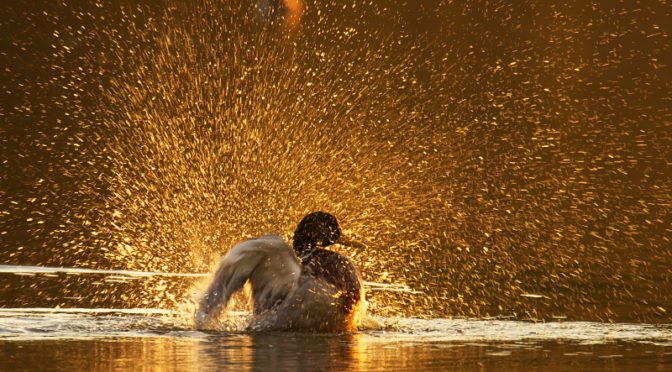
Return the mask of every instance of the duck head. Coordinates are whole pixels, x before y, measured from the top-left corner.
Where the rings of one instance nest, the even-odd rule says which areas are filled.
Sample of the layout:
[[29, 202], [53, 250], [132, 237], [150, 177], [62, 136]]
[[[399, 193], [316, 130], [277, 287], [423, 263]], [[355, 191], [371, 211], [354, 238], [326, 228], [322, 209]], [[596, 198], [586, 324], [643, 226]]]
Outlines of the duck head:
[[303, 260], [310, 256], [316, 249], [325, 248], [335, 243], [356, 248], [366, 248], [366, 245], [345, 236], [342, 232], [335, 216], [325, 212], [314, 212], [305, 216], [298, 225], [294, 233], [293, 242], [293, 247], [297, 256]]
[[342, 233], [336, 217], [326, 212], [314, 212], [305, 216], [298, 225], [294, 233], [293, 242], [293, 247], [298, 257], [303, 259], [310, 255], [315, 249], [325, 248], [339, 241], [341, 237]]

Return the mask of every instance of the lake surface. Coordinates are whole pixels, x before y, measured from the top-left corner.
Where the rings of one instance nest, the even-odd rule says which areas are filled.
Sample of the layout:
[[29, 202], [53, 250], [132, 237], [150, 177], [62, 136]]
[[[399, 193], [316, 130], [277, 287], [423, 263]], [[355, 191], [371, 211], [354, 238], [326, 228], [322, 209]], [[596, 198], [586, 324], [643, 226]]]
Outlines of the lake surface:
[[77, 309], [20, 308], [0, 310], [0, 356], [3, 370], [144, 370], [148, 369], [179, 370], [415, 370], [477, 369], [516, 370], [523, 368], [564, 371], [575, 368], [597, 370], [666, 370], [672, 368], [672, 327], [641, 324], [609, 324], [585, 322], [562, 322], [540, 323], [499, 320], [377, 318], [387, 326], [345, 334], [330, 334], [218, 332], [201, 332], [179, 324], [173, 313], [154, 309]]
[[[52, 288], [63, 282], [63, 277], [79, 277], [79, 283], [109, 280], [108, 285], [122, 286], [127, 282], [147, 281], [154, 276], [171, 276], [176, 274], [72, 268], [0, 265], [0, 283], [6, 288], [22, 283], [24, 289], [42, 289], [45, 296], [56, 297], [55, 301], [66, 301], [68, 307], [35, 307], [30, 304], [45, 303], [36, 298], [30, 303], [24, 299], [3, 297], [0, 310], [0, 357], [2, 370], [211, 370], [418, 370], [475, 369], [516, 370], [527, 368], [564, 371], [571, 367], [595, 370], [663, 370], [672, 368], [672, 325], [628, 324], [567, 321], [539, 322], [500, 319], [428, 318], [367, 316], [359, 332], [338, 334], [317, 334], [286, 332], [251, 332], [246, 329], [250, 316], [249, 311], [229, 310], [220, 319], [218, 330], [203, 331], [194, 329], [192, 322], [194, 303], [186, 298], [178, 309], [77, 307], [76, 303], [84, 303], [82, 296], [63, 296]], [[367, 283], [368, 289], [408, 291], [405, 287]], [[203, 274], [178, 274], [180, 278], [198, 278]]]

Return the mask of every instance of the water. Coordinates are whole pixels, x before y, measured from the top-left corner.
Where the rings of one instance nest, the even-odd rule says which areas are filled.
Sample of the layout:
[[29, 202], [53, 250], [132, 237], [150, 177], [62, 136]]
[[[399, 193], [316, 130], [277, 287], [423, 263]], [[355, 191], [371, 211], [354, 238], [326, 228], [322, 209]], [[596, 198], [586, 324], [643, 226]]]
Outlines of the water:
[[444, 370], [448, 368], [480, 368], [513, 369], [534, 367], [561, 371], [572, 365], [593, 369], [666, 369], [672, 366], [672, 327], [641, 324], [611, 324], [584, 322], [539, 323], [499, 320], [379, 318], [387, 326], [348, 334], [252, 333], [239, 332], [217, 333], [199, 332], [185, 326], [180, 327], [165, 310], [149, 309], [87, 309], [20, 308], [0, 310], [0, 356], [4, 359], [3, 369], [35, 369], [90, 370], [130, 369], [227, 370], [353, 370]]
[[[3, 370], [123, 370], [130, 369], [209, 370], [364, 370], [401, 369], [408, 370], [483, 369], [513, 369], [536, 367], [553, 370], [565, 370], [569, 364], [592, 369], [664, 369], [672, 367], [672, 325], [619, 324], [567, 321], [537, 322], [500, 319], [428, 318], [369, 316], [358, 332], [339, 334], [310, 334], [286, 332], [251, 332], [246, 329], [250, 316], [249, 312], [230, 309], [221, 320], [226, 326], [220, 330], [202, 331], [194, 329], [192, 322], [194, 303], [185, 298], [180, 309], [138, 308], [89, 308], [76, 306], [87, 302], [83, 296], [70, 296], [56, 300], [68, 303], [69, 307], [9, 307], [18, 302], [5, 296], [0, 309], [0, 356]], [[128, 281], [148, 281], [152, 276], [198, 279], [204, 274], [181, 274], [110, 270], [2, 265], [0, 269], [0, 283], [15, 283], [27, 279], [33, 283], [23, 287], [44, 289], [68, 276], [88, 277], [93, 281], [109, 279], [108, 285], [119, 286]], [[408, 288], [367, 282], [368, 290], [413, 291]], [[50, 291], [50, 296], [63, 296], [62, 288]]]
[[[289, 369], [316, 366], [373, 369], [465, 367], [515, 369], [532, 365], [563, 370], [572, 363], [589, 368], [669, 368], [668, 346], [672, 309], [672, 157], [672, 68], [669, 64], [672, 10], [666, 2], [597, 2], [564, 4], [494, 1], [350, 1], [194, 1], [152, 0], [139, 4], [76, 0], [45, 3], [19, 2], [0, 8], [0, 307], [3, 311], [2, 367], [99, 369], [161, 366], [172, 369], [233, 364], [253, 369], [277, 362]], [[244, 238], [275, 232], [288, 239], [301, 216], [318, 209], [334, 213], [349, 234], [366, 243], [367, 249], [334, 248], [354, 259], [368, 284], [371, 317], [388, 325], [346, 335], [203, 333], [190, 329], [189, 303], [222, 253]]]

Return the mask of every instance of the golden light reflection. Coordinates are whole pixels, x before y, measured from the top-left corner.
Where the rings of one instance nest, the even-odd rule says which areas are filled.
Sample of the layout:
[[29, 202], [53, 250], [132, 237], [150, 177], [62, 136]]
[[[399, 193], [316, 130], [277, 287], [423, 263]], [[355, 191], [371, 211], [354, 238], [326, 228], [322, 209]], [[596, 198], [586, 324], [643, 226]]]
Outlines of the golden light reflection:
[[[4, 263], [171, 272], [209, 272], [220, 255], [243, 238], [277, 232], [288, 238], [302, 215], [319, 209], [331, 212], [368, 247], [342, 251], [357, 263], [367, 281], [404, 284], [425, 294], [379, 291], [368, 293], [373, 314], [433, 317], [459, 316], [669, 322], [672, 306], [672, 251], [670, 243], [672, 207], [670, 107], [670, 71], [664, 55], [670, 48], [664, 4], [627, 2], [620, 5], [481, 2], [442, 2], [437, 7], [393, 6], [358, 0], [353, 3], [284, 1], [285, 7], [302, 21], [289, 33], [280, 22], [260, 22], [254, 3], [217, 0], [139, 5], [54, 1], [42, 6], [8, 7], [0, 18], [3, 32], [2, 110], [0, 176], [0, 259]], [[71, 275], [40, 287], [24, 278], [13, 278], [2, 301], [21, 303], [45, 302], [55, 306], [74, 304], [179, 307], [193, 283], [186, 280], [157, 278], [125, 282]]]
[[480, 370], [504, 367], [518, 370], [543, 360], [545, 367], [553, 371], [566, 370], [568, 364], [579, 364], [590, 369], [614, 369], [616, 365], [627, 368], [643, 367], [648, 370], [663, 370], [668, 356], [666, 346], [643, 343], [624, 344], [620, 343], [592, 344], [570, 343], [530, 343], [526, 342], [504, 343], [451, 343], [426, 341], [400, 342], [392, 336], [381, 339], [355, 335], [295, 336], [291, 334], [259, 334], [254, 335], [206, 336], [199, 340], [189, 337], [152, 337], [140, 338], [44, 340], [37, 342], [0, 342], [0, 355], [10, 355], [3, 366], [9, 369], [40, 369], [47, 365], [55, 368], [94, 371], [125, 370], [143, 371], [166, 370], [194, 371], [211, 370], [289, 370], [372, 371], [384, 369], [400, 369], [414, 371], [444, 369], [448, 366]]

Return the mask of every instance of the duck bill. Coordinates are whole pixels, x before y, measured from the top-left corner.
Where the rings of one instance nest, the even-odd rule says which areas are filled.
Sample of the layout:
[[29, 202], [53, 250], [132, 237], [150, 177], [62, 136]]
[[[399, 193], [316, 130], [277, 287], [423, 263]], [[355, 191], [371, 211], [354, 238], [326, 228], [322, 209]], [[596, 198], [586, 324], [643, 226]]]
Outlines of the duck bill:
[[337, 243], [346, 246], [356, 248], [367, 248], [366, 244], [360, 242], [344, 235], [341, 235], [339, 239], [335, 242]]

